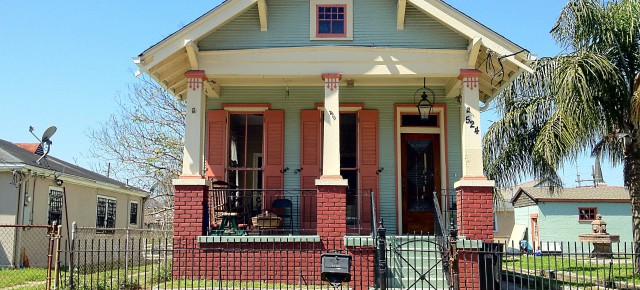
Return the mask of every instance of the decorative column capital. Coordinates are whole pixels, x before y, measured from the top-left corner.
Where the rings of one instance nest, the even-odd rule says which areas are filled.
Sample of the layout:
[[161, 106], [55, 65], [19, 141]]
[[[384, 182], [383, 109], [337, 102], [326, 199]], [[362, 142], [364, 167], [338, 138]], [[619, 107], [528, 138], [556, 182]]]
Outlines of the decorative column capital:
[[342, 78], [342, 74], [340, 73], [331, 73], [329, 74], [322, 74], [322, 78], [324, 81], [327, 88], [332, 91], [338, 86], [339, 82]]
[[475, 69], [461, 69], [460, 72], [458, 79], [462, 81], [463, 85], [472, 90], [476, 89], [478, 87], [479, 79], [480, 75], [482, 74], [479, 70]]
[[207, 80], [207, 78], [204, 70], [192, 70], [188, 71], [184, 74], [187, 79], [188, 85], [189, 88], [195, 91], [196, 90], [201, 88], [201, 86], [202, 82]]

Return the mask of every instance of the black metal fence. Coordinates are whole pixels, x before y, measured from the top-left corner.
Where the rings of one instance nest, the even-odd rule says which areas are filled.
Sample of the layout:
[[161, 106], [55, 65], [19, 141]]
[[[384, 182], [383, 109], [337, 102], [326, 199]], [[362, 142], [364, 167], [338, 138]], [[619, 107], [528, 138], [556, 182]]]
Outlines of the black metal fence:
[[[68, 267], [61, 260], [59, 276], [56, 280], [58, 289], [299, 289], [334, 288], [327, 282], [322, 280], [320, 256], [324, 253], [343, 253], [351, 256], [351, 280], [340, 287], [356, 289], [594, 289], [640, 289], [640, 275], [636, 274], [637, 267], [633, 263], [635, 255], [631, 243], [613, 243], [609, 252], [601, 253], [590, 243], [568, 242], [542, 243], [535, 249], [521, 248], [519, 243], [508, 244], [461, 240], [450, 234], [449, 247], [445, 248], [439, 238], [433, 235], [414, 235], [404, 236], [386, 235], [384, 228], [380, 226], [375, 237], [352, 236], [342, 239], [324, 239], [295, 236], [220, 236], [206, 242], [191, 240], [174, 240], [169, 234], [119, 235], [94, 234], [91, 238], [75, 240], [70, 252], [60, 248], [59, 257], [71, 256]], [[44, 283], [46, 275], [31, 283]]]

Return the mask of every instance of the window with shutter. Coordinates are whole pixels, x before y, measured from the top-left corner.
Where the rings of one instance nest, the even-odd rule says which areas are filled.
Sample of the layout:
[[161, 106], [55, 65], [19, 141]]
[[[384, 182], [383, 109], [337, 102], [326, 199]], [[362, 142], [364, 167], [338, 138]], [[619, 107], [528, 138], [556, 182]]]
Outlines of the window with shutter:
[[[371, 206], [370, 191], [377, 195], [378, 183], [378, 177], [376, 173], [378, 169], [378, 112], [374, 110], [360, 110], [346, 110], [340, 113], [340, 158], [341, 176], [348, 181], [347, 198], [347, 224], [349, 232], [367, 234], [371, 226]], [[302, 169], [300, 182], [302, 188], [315, 188], [315, 180], [321, 177], [322, 151], [322, 110], [303, 110], [301, 117], [301, 165]], [[315, 229], [315, 204], [311, 200], [307, 206], [310, 214], [302, 216], [303, 226]]]

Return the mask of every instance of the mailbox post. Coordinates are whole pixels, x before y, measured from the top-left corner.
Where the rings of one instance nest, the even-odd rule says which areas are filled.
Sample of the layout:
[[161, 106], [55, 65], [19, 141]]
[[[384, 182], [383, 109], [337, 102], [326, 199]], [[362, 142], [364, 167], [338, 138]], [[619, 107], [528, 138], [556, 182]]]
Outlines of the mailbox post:
[[323, 253], [321, 256], [321, 279], [324, 281], [328, 281], [331, 285], [335, 287], [339, 286], [342, 282], [349, 282], [351, 277], [350, 270], [351, 260], [351, 256], [347, 254], [337, 253]]

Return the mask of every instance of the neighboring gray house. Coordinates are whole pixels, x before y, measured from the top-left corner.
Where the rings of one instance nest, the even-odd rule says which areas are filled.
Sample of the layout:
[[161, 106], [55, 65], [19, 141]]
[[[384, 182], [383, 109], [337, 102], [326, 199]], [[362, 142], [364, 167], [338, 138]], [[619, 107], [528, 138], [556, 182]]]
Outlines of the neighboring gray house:
[[553, 192], [547, 187], [521, 187], [511, 201], [514, 209], [515, 224], [526, 227], [526, 239], [529, 243], [537, 248], [541, 243], [552, 242], [579, 242], [578, 234], [591, 233], [591, 223], [595, 218], [597, 214], [601, 214], [607, 223], [607, 232], [611, 234], [620, 234], [620, 242], [632, 242], [632, 234], [631, 205], [628, 191], [622, 187], [595, 187], [557, 188]]
[[[68, 227], [75, 221], [80, 227], [129, 228], [142, 228], [144, 201], [148, 193], [118, 181], [50, 156], [45, 157], [38, 164], [41, 155], [35, 154], [38, 144], [16, 144], [0, 139], [0, 225], [43, 225], [50, 224], [54, 221], [63, 226], [61, 236], [66, 237]], [[32, 267], [45, 266], [47, 255], [36, 251], [46, 251], [47, 246], [28, 249], [29, 245], [35, 246], [38, 240], [47, 241], [46, 236], [42, 238], [43, 230], [0, 228], [0, 268], [22, 266], [26, 251]], [[36, 232], [39, 237], [32, 237]], [[30, 243], [20, 243], [26, 240]]]

